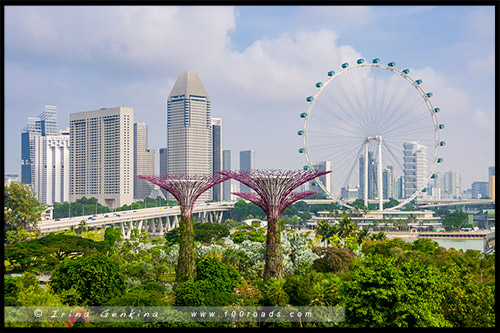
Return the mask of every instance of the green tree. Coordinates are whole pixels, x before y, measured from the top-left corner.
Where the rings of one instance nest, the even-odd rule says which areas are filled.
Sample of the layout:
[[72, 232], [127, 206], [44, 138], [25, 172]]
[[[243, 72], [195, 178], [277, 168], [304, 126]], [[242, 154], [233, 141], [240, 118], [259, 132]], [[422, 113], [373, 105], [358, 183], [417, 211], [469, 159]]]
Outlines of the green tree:
[[441, 276], [436, 268], [431, 265], [426, 265], [417, 260], [400, 262], [395, 258], [385, 257], [378, 255], [368, 255], [361, 264], [357, 265], [352, 269], [350, 280], [345, 282], [341, 290], [346, 319], [345, 324], [350, 327], [440, 327], [451, 326], [440, 311], [443, 295], [438, 291], [441, 283]]
[[473, 274], [469, 273], [466, 269], [462, 269], [457, 265], [453, 265], [446, 269], [442, 282], [440, 292], [445, 296], [441, 305], [441, 312], [448, 321], [455, 327], [466, 328], [495, 327], [495, 293], [494, 286], [484, 285], [476, 281]]
[[260, 227], [260, 224], [256, 223], [251, 225], [243, 225], [235, 228], [236, 230], [229, 236], [234, 243], [239, 244], [247, 240], [254, 242], [260, 242], [262, 243], [266, 241], [265, 229]]
[[312, 250], [321, 257], [313, 261], [312, 268], [317, 271], [326, 273], [329, 272], [337, 273], [349, 270], [350, 264], [354, 258], [354, 252], [345, 248], [332, 248], [334, 247], [323, 248], [317, 247]]
[[235, 299], [233, 292], [238, 285], [242, 282], [242, 278], [236, 269], [229, 264], [225, 264], [218, 259], [210, 256], [204, 258], [196, 264], [196, 273], [194, 279], [190, 279], [179, 283], [175, 290], [175, 301], [174, 305], [185, 306], [222, 306], [232, 304]]
[[4, 186], [4, 229], [5, 233], [4, 238], [6, 243], [17, 243], [32, 238], [40, 233], [38, 224], [41, 220], [41, 216], [45, 208], [37, 199], [33, 190], [30, 186], [19, 182], [13, 182], [8, 186]]
[[105, 229], [104, 239], [104, 243], [108, 246], [109, 249], [114, 249], [117, 244], [122, 241], [122, 232], [120, 228], [109, 227]]
[[125, 290], [125, 277], [120, 271], [119, 265], [108, 257], [102, 254], [94, 254], [74, 259], [66, 259], [56, 266], [49, 280], [52, 288], [57, 292], [74, 288], [87, 305], [102, 305], [109, 299], [122, 294]]
[[443, 224], [444, 228], [448, 231], [451, 230], [460, 230], [460, 229], [467, 221], [467, 214], [460, 210], [456, 210], [450, 214], [445, 218], [443, 220]]

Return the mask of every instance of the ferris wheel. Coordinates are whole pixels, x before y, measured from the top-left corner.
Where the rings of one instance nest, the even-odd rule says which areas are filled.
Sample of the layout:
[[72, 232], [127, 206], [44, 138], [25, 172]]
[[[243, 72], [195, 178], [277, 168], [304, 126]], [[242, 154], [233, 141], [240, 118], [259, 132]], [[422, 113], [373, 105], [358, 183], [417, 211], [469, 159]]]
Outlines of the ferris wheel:
[[410, 69], [397, 70], [393, 61], [384, 66], [377, 57], [370, 64], [363, 59], [358, 59], [355, 64], [343, 63], [339, 71], [329, 71], [326, 81], [316, 83], [317, 92], [305, 99], [309, 104], [307, 111], [300, 114], [305, 126], [297, 134], [303, 137], [303, 147], [298, 150], [305, 156], [307, 163], [303, 168], [315, 170], [330, 165], [332, 171], [329, 179], [316, 179], [312, 185], [318, 185], [325, 194], [348, 208], [354, 208], [348, 203], [357, 198], [363, 199], [366, 207], [370, 201], [378, 202], [379, 210], [383, 210], [383, 200], [394, 198], [400, 203], [389, 209], [393, 210], [401, 207], [414, 200], [426, 196], [428, 181], [438, 176], [434, 173], [437, 163], [444, 161], [439, 156], [440, 147], [446, 144], [440, 137], [440, 131], [445, 126], [438, 123], [437, 114], [441, 109], [433, 107], [431, 100], [432, 93], [424, 91], [421, 78], [414, 80], [410, 75]]

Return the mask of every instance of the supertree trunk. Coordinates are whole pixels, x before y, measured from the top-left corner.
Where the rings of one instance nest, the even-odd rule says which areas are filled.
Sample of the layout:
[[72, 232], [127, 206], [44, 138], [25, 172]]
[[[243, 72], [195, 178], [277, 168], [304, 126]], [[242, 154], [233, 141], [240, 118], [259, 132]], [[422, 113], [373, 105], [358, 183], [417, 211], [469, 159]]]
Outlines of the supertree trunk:
[[264, 278], [266, 280], [272, 278], [280, 279], [284, 277], [284, 267], [282, 255], [281, 238], [281, 228], [280, 221], [281, 213], [289, 206], [295, 202], [314, 193], [315, 192], [292, 192], [298, 187], [308, 181], [332, 171], [322, 171], [306, 170], [302, 171], [262, 170], [255, 169], [250, 171], [223, 171], [217, 172], [223, 175], [237, 180], [250, 188], [256, 192], [246, 193], [233, 193], [236, 195], [252, 202], [264, 210], [267, 218], [267, 228], [266, 251]]
[[179, 242], [179, 257], [176, 269], [176, 281], [180, 282], [185, 280], [194, 275], [195, 271], [195, 259], [194, 240], [193, 219], [192, 215], [186, 214], [181, 214], [179, 225], [180, 229]]
[[267, 217], [267, 229], [266, 248], [265, 257], [264, 280], [268, 280], [268, 279], [273, 277], [279, 279], [284, 278], [284, 267], [282, 251], [281, 240], [281, 226], [279, 217]]
[[213, 177], [208, 175], [198, 175], [167, 174], [155, 176], [139, 175], [137, 177], [151, 182], [166, 190], [174, 196], [179, 203], [181, 214], [181, 218], [179, 224], [180, 229], [179, 252], [178, 262], [176, 272], [176, 281], [179, 282], [187, 280], [194, 275], [195, 269], [194, 233], [193, 226], [193, 208], [196, 201], [200, 195], [210, 188], [230, 178], [222, 176]]

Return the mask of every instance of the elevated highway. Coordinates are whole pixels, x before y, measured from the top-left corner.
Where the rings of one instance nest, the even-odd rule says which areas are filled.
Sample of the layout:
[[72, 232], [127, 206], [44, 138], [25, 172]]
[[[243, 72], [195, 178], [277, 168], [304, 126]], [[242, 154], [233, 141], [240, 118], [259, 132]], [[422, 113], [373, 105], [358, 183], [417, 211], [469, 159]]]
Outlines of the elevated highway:
[[[92, 230], [104, 229], [110, 226], [121, 228], [123, 238], [129, 238], [132, 229], [137, 228], [140, 232], [147, 231], [151, 237], [161, 237], [166, 232], [179, 226], [180, 210], [179, 206], [170, 206], [168, 207], [159, 207], [100, 214], [64, 218], [58, 220], [54, 219], [42, 221], [39, 225], [42, 234], [46, 234], [59, 231], [63, 231], [78, 227], [81, 222], [85, 221], [87, 227]], [[234, 202], [221, 202], [219, 203], [199, 204], [194, 207], [193, 212], [193, 218], [198, 222], [222, 223], [223, 212], [232, 210], [234, 206]]]

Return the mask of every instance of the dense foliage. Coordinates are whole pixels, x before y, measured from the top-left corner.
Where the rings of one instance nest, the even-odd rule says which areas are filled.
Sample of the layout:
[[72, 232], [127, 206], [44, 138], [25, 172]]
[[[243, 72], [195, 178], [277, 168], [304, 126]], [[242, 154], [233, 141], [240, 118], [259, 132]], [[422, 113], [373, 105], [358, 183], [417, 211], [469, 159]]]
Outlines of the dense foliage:
[[[17, 273], [21, 276], [4, 276], [4, 306], [68, 306], [82, 307], [93, 305], [120, 306], [221, 306], [232, 308], [243, 306], [341, 306], [345, 311], [345, 320], [337, 322], [290, 322], [283, 318], [278, 322], [196, 323], [184, 313], [172, 310], [154, 322], [122, 323], [124, 327], [288, 327], [365, 327], [369, 328], [416, 327], [491, 328], [495, 326], [495, 254], [484, 254], [473, 250], [461, 251], [446, 249], [429, 239], [418, 239], [410, 243], [399, 238], [388, 240], [385, 232], [370, 233], [365, 229], [361, 229], [334, 204], [313, 209], [303, 202], [298, 202], [285, 210], [281, 224], [300, 225], [302, 218], [324, 209], [337, 216], [338, 224], [319, 223], [314, 237], [303, 232], [281, 231], [281, 246], [284, 277], [264, 280], [266, 229], [259, 224], [242, 225], [240, 221], [252, 217], [263, 217], [255, 205], [240, 201], [232, 220], [227, 219], [223, 225], [193, 223], [194, 240], [192, 247], [195, 268], [189, 279], [175, 283], [180, 246], [175, 240], [175, 229], [166, 237], [151, 239], [148, 233], [133, 228], [130, 239], [123, 239], [120, 228], [88, 232], [85, 222], [74, 229], [41, 237], [36, 235], [36, 225], [39, 220], [41, 207], [22, 186], [8, 188], [6, 202], [12, 210], [5, 209], [6, 227], [11, 233], [7, 235], [4, 248], [5, 273]], [[464, 216], [457, 211], [446, 215], [445, 225], [452, 229], [460, 228]], [[87, 327], [115, 327], [117, 323], [87, 322]], [[11, 323], [7, 326], [33, 327], [33, 323]], [[54, 327], [68, 325], [56, 322], [36, 325]], [[89, 199], [84, 209], [95, 208], [95, 202]], [[22, 231], [25, 225], [31, 231]]]

